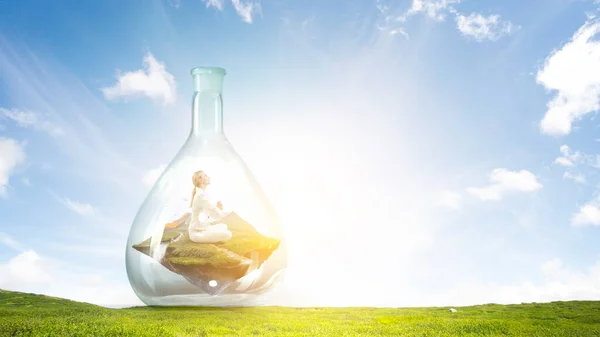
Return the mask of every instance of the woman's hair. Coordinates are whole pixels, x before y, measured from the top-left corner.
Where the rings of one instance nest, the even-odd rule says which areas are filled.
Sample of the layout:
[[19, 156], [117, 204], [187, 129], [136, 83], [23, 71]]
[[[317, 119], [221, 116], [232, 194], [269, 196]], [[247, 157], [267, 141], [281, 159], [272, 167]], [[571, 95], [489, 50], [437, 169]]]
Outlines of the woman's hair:
[[196, 189], [198, 186], [199, 188], [202, 181], [202, 179], [205, 173], [202, 171], [197, 171], [193, 174], [192, 178], [192, 182], [194, 186], [191, 199], [190, 202], [190, 207], [192, 206], [193, 202], [196, 193]]
[[193, 174], [192, 178], [192, 182], [195, 187], [200, 187], [199, 185], [201, 184], [202, 180], [202, 179], [205, 174], [203, 171], [197, 171]]

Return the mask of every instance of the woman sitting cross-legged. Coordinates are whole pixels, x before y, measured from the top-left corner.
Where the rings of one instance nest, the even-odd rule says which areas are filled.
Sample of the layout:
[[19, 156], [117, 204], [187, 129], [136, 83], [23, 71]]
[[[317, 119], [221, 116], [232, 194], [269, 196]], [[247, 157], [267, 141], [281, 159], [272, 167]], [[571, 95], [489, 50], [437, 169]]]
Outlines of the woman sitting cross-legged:
[[227, 225], [223, 223], [215, 223], [226, 215], [220, 202], [213, 203], [206, 194], [206, 188], [210, 183], [210, 178], [202, 171], [198, 171], [193, 174], [192, 181], [195, 187], [192, 195], [190, 224], [188, 229], [190, 240], [199, 243], [214, 243], [227, 241], [232, 237], [232, 233], [228, 229]]

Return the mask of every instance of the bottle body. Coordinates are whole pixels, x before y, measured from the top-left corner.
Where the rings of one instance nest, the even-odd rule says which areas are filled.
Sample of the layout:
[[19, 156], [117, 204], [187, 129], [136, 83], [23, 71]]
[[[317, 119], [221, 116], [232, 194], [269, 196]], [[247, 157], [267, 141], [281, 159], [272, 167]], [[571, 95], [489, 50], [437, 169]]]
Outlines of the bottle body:
[[[136, 215], [128, 238], [126, 252], [126, 264], [128, 276], [133, 289], [140, 299], [148, 305], [240, 306], [261, 304], [260, 295], [271, 289], [282, 278], [287, 262], [285, 244], [281, 228], [275, 211], [251, 172], [230, 144], [222, 131], [222, 96], [212, 86], [207, 86], [210, 90], [195, 90], [192, 107], [192, 130], [186, 142], [153, 186]], [[202, 75], [219, 77], [219, 73]]]

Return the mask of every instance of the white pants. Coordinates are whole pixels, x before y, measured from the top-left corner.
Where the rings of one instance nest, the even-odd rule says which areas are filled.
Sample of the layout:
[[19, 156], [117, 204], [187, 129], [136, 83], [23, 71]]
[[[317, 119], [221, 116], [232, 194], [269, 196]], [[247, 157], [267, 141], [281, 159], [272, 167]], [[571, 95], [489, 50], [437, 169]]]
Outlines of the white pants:
[[189, 234], [190, 240], [197, 243], [212, 243], [223, 242], [228, 240], [232, 237], [232, 233], [228, 230], [227, 225], [222, 223], [211, 225], [205, 227], [197, 228], [189, 228]]

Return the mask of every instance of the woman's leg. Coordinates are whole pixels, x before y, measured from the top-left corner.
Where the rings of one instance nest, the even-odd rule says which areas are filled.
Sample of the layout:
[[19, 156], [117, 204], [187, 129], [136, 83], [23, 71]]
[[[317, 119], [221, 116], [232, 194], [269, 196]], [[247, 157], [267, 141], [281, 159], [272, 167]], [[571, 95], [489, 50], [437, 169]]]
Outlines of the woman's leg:
[[197, 243], [211, 243], [224, 242], [228, 240], [232, 237], [232, 233], [225, 227], [224, 229], [219, 223], [216, 228], [215, 225], [209, 226], [201, 230], [190, 230], [189, 232], [190, 240]]
[[223, 231], [227, 230], [228, 232], [228, 226], [226, 224], [222, 223], [218, 223], [208, 226], [213, 230], [219, 230]]
[[190, 213], [186, 213], [183, 215], [178, 219], [172, 222], [166, 224], [165, 227], [169, 229], [178, 227], [180, 225], [187, 220], [190, 215]]

